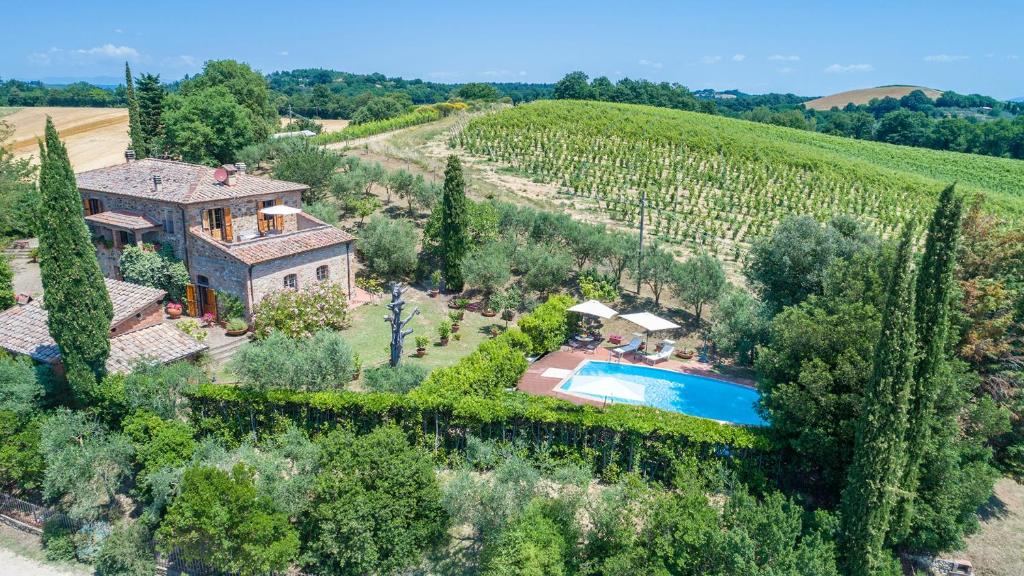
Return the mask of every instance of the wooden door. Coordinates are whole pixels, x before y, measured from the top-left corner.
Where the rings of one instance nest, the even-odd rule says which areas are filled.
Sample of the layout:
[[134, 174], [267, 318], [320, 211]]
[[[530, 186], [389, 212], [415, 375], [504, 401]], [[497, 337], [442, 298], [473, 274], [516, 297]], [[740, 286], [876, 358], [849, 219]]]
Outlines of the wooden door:
[[218, 316], [216, 291], [211, 288], [206, 288], [205, 291], [204, 314], [212, 314], [216, 320]]
[[197, 293], [195, 284], [187, 284], [185, 292], [186, 298], [186, 313], [188, 316], [195, 317], [199, 315], [198, 304], [196, 296]]
[[224, 240], [228, 242], [232, 242], [234, 238], [232, 220], [231, 215], [231, 211], [229, 207], [225, 207], [223, 210], [224, 228]]
[[[274, 217], [275, 227], [279, 232], [283, 232], [284, 224], [284, 217], [279, 215]], [[283, 199], [275, 199], [275, 205], [283, 205]]]

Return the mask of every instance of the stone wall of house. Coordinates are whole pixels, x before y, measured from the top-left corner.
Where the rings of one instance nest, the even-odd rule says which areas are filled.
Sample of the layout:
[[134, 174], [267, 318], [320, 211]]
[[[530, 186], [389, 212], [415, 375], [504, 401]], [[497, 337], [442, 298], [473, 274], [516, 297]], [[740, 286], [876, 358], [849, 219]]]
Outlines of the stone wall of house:
[[252, 272], [252, 288], [255, 302], [261, 300], [266, 294], [285, 288], [284, 279], [287, 275], [295, 274], [297, 278], [297, 287], [300, 289], [317, 283], [316, 271], [318, 267], [324, 265], [328, 266], [330, 282], [340, 283], [349, 295], [352, 284], [350, 260], [354, 255], [350, 254], [351, 244], [342, 244], [322, 248], [302, 253], [289, 257], [254, 265]]
[[120, 280], [120, 274], [119, 263], [121, 251], [112, 246], [113, 239], [104, 234], [104, 239], [110, 243], [110, 248], [103, 242], [94, 240], [94, 245], [96, 248], [97, 258], [102, 274], [108, 278]]
[[[232, 225], [233, 241], [248, 237], [256, 237], [259, 233], [257, 218], [257, 212], [263, 201], [281, 199], [284, 205], [301, 209], [301, 191], [259, 196], [251, 196], [230, 200], [213, 201], [190, 205], [186, 207], [187, 218], [191, 226], [202, 226], [202, 212], [209, 209], [222, 208], [230, 208]], [[284, 233], [297, 231], [297, 219], [295, 215], [283, 216]]]
[[162, 323], [164, 318], [161, 302], [157, 301], [141, 310], [133, 317], [127, 319], [112, 328], [110, 334], [112, 338], [141, 329]]
[[[144, 240], [173, 245], [175, 256], [182, 259], [186, 251], [184, 237], [186, 227], [182, 217], [182, 209], [176, 204], [134, 197], [108, 193], [85, 191], [80, 192], [83, 199], [96, 199], [101, 201], [103, 211], [124, 211], [138, 213], [146, 216], [156, 222], [163, 223], [164, 228], [156, 232], [149, 232], [145, 235]], [[108, 277], [115, 277], [108, 274]]]
[[249, 301], [248, 280], [248, 266], [229, 255], [219, 248], [193, 236], [189, 239], [188, 248], [188, 269], [191, 283], [197, 284], [199, 275], [204, 276], [208, 279], [209, 287], [220, 293], [229, 293], [245, 303]]

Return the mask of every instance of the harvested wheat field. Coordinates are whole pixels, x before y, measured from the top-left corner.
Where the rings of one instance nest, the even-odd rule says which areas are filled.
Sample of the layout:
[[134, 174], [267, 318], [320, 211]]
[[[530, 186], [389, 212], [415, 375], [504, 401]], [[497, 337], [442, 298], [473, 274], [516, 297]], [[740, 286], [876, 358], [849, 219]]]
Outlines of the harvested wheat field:
[[919, 86], [899, 85], [891, 85], [872, 88], [852, 90], [818, 98], [804, 103], [806, 109], [823, 110], [829, 110], [833, 107], [843, 108], [850, 103], [857, 105], [867, 104], [874, 98], [882, 99], [888, 96], [898, 99], [916, 90], [920, 90], [933, 101], [941, 95], [942, 91]]
[[[336, 132], [345, 128], [351, 121], [344, 119], [315, 119], [315, 121], [323, 126], [323, 132], [326, 133]], [[286, 128], [290, 122], [289, 118], [283, 116], [280, 120], [280, 124], [282, 128]]]
[[51, 116], [59, 133], [68, 149], [71, 163], [76, 172], [108, 166], [123, 161], [123, 154], [129, 144], [127, 108], [50, 107], [23, 107], [9, 114], [2, 115], [2, 120], [14, 127], [14, 134], [7, 144], [17, 157], [38, 157], [37, 138], [43, 134], [46, 115]]

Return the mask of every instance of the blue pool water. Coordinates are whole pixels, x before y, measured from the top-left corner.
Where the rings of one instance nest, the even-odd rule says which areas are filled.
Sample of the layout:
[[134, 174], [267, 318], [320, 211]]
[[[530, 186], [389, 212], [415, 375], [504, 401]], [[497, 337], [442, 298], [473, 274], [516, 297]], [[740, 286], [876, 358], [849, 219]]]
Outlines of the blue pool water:
[[588, 361], [558, 387], [558, 391], [595, 399], [622, 403], [644, 405], [685, 414], [743, 425], [761, 426], [768, 424], [756, 413], [755, 406], [759, 399], [759, 393], [751, 388], [719, 380], [662, 369], [636, 365], [596, 361]]

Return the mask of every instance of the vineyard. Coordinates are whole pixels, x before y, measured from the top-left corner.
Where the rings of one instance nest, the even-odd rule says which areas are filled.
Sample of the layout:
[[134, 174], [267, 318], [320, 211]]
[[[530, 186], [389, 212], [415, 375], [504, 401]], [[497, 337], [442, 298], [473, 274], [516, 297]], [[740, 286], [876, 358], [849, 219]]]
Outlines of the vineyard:
[[441, 114], [435, 107], [425, 106], [406, 114], [386, 119], [358, 124], [350, 124], [340, 131], [325, 133], [316, 136], [313, 141], [318, 144], [324, 144], [345, 141], [374, 135], [390, 131], [409, 127], [441, 119]]
[[579, 209], [598, 209], [610, 219], [632, 227], [638, 224], [641, 191], [647, 191], [647, 230], [660, 241], [692, 248], [700, 245], [736, 260], [754, 238], [767, 234], [781, 217], [792, 214], [811, 214], [822, 221], [841, 214], [857, 217], [879, 234], [889, 235], [906, 221], [922, 222], [932, 209], [939, 190], [950, 181], [958, 181], [961, 192], [984, 194], [990, 208], [1016, 220], [1024, 214], [1024, 162], [1020, 161], [895, 146], [841, 138], [701, 114], [642, 106], [576, 101], [542, 101], [479, 117], [453, 129], [448, 143], [532, 179], [558, 185], [559, 195]]

